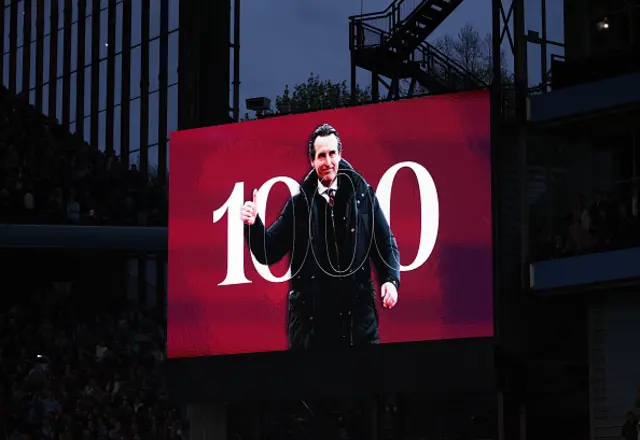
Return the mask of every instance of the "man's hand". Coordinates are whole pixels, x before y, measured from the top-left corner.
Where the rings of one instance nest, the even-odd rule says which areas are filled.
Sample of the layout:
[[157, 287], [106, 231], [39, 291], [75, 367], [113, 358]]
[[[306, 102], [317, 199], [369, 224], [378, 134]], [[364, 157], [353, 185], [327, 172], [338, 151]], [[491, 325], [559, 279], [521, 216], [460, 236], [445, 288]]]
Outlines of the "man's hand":
[[393, 308], [396, 304], [398, 299], [398, 292], [395, 285], [391, 282], [386, 282], [381, 287], [381, 294], [383, 305], [385, 308], [389, 309]]
[[256, 220], [257, 216], [257, 191], [255, 188], [253, 191], [253, 200], [245, 202], [242, 209], [241, 216], [242, 220], [245, 224], [250, 226], [254, 224]]

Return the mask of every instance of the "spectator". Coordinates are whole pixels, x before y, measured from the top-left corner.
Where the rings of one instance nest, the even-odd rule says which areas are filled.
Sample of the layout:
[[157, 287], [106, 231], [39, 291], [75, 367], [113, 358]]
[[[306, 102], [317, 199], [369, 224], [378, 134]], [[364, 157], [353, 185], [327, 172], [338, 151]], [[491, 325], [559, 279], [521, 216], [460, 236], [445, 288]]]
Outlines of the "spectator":
[[637, 189], [635, 189], [630, 199], [613, 202], [608, 202], [599, 190], [594, 193], [593, 202], [588, 210], [587, 204], [582, 194], [578, 200], [567, 220], [554, 234], [552, 240], [544, 245], [540, 258], [559, 258], [594, 252], [604, 251], [640, 245], [640, 218], [638, 214]]
[[591, 217], [589, 211], [586, 207], [586, 203], [584, 194], [580, 194], [578, 202], [574, 210], [574, 214], [579, 220], [582, 228], [588, 232], [591, 228]]
[[571, 221], [568, 232], [568, 246], [564, 252], [582, 253], [592, 247], [594, 242], [593, 237], [584, 227], [584, 216], [580, 213], [576, 213]]
[[622, 428], [622, 435], [625, 440], [638, 440], [638, 431], [637, 427], [638, 425], [638, 421], [634, 413], [631, 411], [627, 413], [627, 417], [625, 422]]

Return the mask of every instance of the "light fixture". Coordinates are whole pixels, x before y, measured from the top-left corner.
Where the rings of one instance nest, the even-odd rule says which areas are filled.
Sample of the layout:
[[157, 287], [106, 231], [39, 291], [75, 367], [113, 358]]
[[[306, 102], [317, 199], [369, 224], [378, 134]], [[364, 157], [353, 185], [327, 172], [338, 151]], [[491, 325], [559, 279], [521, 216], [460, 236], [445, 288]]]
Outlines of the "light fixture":
[[263, 97], [258, 97], [256, 98], [252, 98], [246, 99], [245, 103], [248, 110], [258, 112], [269, 111], [271, 102], [269, 98]]
[[271, 108], [271, 102], [269, 98], [263, 97], [258, 97], [256, 98], [252, 98], [246, 99], [245, 103], [247, 110], [255, 112], [258, 119], [271, 115], [270, 106]]
[[598, 22], [597, 23], [596, 25], [598, 30], [602, 31], [603, 30], [608, 30], [609, 28], [609, 22], [607, 17], [604, 18], [604, 19]]

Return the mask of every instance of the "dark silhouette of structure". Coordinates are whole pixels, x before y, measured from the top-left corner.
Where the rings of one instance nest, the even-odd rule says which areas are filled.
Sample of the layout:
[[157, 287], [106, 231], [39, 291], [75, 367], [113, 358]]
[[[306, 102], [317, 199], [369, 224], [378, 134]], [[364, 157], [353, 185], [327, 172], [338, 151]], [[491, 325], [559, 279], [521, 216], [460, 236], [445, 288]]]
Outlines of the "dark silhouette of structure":
[[[239, 108], [239, 38], [240, 34], [239, 13], [239, 0], [235, 0], [233, 6], [233, 28], [231, 0], [215, 1], [197, 0], [197, 1], [180, 1], [180, 21], [185, 25], [181, 27], [180, 54], [179, 121], [178, 125], [180, 129], [195, 128], [229, 123], [238, 120]], [[229, 105], [230, 86], [233, 81], [233, 94], [234, 104]], [[234, 49], [233, 64], [230, 48]], [[234, 72], [232, 77], [230, 68], [232, 64]], [[231, 35], [233, 29], [233, 43]], [[231, 109], [233, 117], [229, 114]]]
[[[482, 87], [487, 85], [467, 70], [425, 40], [457, 7], [463, 0], [423, 0], [418, 3], [406, 0], [395, 0], [383, 11], [350, 17], [351, 85], [351, 91], [356, 91], [356, 68], [362, 68], [372, 72], [372, 97], [374, 102], [378, 100], [380, 95], [379, 87], [381, 83], [388, 91], [387, 99], [399, 98], [400, 79], [410, 79], [409, 96], [413, 95], [417, 84], [421, 85], [431, 93], [443, 93]], [[390, 82], [384, 81], [382, 77], [388, 78]]]
[[[235, 1], [232, 39], [231, 2], [183, 1], [178, 3], [167, 0], [21, 0], [5, 2], [0, 28], [0, 73], [10, 94], [20, 95], [38, 111], [57, 121], [64, 130], [75, 134], [95, 148], [120, 158], [125, 169], [136, 163], [144, 177], [157, 162], [157, 177], [163, 181], [167, 175], [168, 134], [178, 129], [212, 125], [231, 122], [230, 111], [238, 118], [239, 1]], [[231, 60], [230, 43], [234, 48], [234, 105], [229, 102]]]

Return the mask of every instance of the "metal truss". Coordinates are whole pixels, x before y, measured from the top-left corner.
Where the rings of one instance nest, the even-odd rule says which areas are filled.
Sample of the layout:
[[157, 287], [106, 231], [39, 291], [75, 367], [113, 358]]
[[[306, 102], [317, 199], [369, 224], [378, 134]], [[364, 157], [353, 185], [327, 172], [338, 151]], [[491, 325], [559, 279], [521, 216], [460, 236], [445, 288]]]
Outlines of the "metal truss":
[[379, 100], [381, 95], [379, 89], [381, 84], [386, 91], [386, 100], [396, 100], [401, 98], [404, 96], [411, 96], [415, 87], [416, 80], [411, 81], [412, 87], [407, 88], [410, 90], [404, 90], [408, 87], [402, 87], [406, 81], [395, 78], [391, 78], [388, 80], [379, 75], [374, 74], [372, 78], [372, 97], [374, 102]]
[[[526, 97], [528, 93], [527, 56], [527, 42], [534, 42], [542, 45], [543, 57], [541, 65], [544, 72], [542, 77], [544, 82], [548, 75], [546, 67], [546, 43], [550, 44], [559, 45], [558, 43], [546, 41], [546, 0], [542, 0], [542, 39], [539, 38], [535, 41], [527, 37], [525, 26], [525, 0], [492, 0], [492, 17], [493, 53], [495, 54], [493, 62], [493, 75], [494, 81], [502, 90], [503, 99], [508, 100], [520, 117], [527, 117], [524, 113], [526, 109]], [[405, 80], [391, 79], [387, 81], [378, 75], [374, 75], [372, 86], [374, 99], [385, 95], [378, 90], [382, 85], [386, 92], [386, 99], [391, 100], [406, 96], [410, 97], [421, 92], [415, 80]], [[514, 73], [513, 82], [502, 77], [501, 56], [506, 45], [507, 64], [514, 66]]]
[[[525, 31], [525, 23], [524, 0], [492, 0], [492, 20], [493, 86], [499, 100], [503, 105], [501, 115], [508, 117], [512, 115], [522, 121], [526, 120], [526, 99], [528, 91], [527, 56], [527, 43]], [[513, 65], [514, 71], [513, 83], [503, 78], [501, 60], [504, 42], [508, 43], [506, 52], [507, 64]]]
[[[525, 0], [492, 0], [493, 12], [493, 25], [492, 29], [494, 37], [493, 46], [494, 53], [501, 53], [496, 51], [508, 47], [507, 55], [510, 62], [514, 67], [514, 81], [516, 90], [522, 99], [530, 92], [546, 92], [550, 90], [550, 74], [548, 54], [549, 46], [564, 48], [564, 43], [548, 39], [547, 26], [547, 0], [540, 0], [540, 10], [541, 26], [540, 30], [526, 30], [524, 14]], [[540, 45], [540, 82], [536, 87], [531, 87], [528, 82], [527, 49], [529, 43]], [[553, 57], [561, 59], [564, 57], [552, 55]], [[495, 64], [494, 69], [499, 68]], [[504, 86], [504, 81], [500, 82]]]

